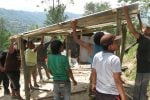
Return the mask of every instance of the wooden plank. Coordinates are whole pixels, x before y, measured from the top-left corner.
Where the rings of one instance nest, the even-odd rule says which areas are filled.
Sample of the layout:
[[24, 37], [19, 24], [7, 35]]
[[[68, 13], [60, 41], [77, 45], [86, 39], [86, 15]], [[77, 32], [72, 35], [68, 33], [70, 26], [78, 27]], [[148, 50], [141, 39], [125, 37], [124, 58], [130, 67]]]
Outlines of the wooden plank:
[[25, 98], [26, 100], [30, 100], [30, 92], [28, 86], [29, 85], [27, 81], [28, 76], [28, 72], [25, 62], [24, 49], [25, 51], [25, 45], [22, 40], [22, 37], [17, 38], [19, 39], [19, 45], [21, 60], [21, 67], [23, 68], [24, 78], [24, 84], [25, 94]]

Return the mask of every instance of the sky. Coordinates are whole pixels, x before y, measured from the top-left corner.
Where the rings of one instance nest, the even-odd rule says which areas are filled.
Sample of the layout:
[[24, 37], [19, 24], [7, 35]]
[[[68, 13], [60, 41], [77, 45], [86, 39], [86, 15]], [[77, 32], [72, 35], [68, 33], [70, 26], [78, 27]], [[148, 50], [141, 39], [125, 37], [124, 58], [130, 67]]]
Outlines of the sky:
[[[0, 8], [10, 9], [17, 10], [30, 11], [35, 12], [33, 11], [38, 11], [42, 12], [45, 7], [46, 9], [47, 5], [41, 5], [41, 0], [0, 0]], [[74, 4], [70, 4], [69, 1], [70, 0], [61, 0], [59, 1], [63, 1], [64, 4], [66, 4], [66, 10], [64, 11], [69, 12], [70, 12], [78, 14], [83, 14], [84, 10], [84, 7], [87, 2], [97, 2], [102, 3], [100, 2], [108, 1], [114, 9], [115, 8], [117, 7], [117, 0], [74, 0]], [[40, 7], [37, 7], [37, 5], [40, 5]], [[53, 0], [49, 0], [51, 1]]]

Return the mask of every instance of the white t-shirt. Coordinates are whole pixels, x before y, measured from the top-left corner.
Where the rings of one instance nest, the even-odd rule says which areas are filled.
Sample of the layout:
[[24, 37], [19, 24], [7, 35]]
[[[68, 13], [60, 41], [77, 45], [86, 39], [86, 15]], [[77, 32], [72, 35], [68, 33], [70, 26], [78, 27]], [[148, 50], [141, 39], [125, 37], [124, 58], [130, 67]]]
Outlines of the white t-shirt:
[[97, 77], [96, 86], [96, 90], [99, 92], [106, 94], [110, 94], [117, 95], [119, 94], [117, 89], [115, 83], [113, 76], [113, 73], [117, 72], [121, 72], [121, 68], [120, 61], [119, 57], [118, 57], [112, 53], [103, 51], [99, 52], [94, 56], [92, 67], [92, 68], [96, 69]]

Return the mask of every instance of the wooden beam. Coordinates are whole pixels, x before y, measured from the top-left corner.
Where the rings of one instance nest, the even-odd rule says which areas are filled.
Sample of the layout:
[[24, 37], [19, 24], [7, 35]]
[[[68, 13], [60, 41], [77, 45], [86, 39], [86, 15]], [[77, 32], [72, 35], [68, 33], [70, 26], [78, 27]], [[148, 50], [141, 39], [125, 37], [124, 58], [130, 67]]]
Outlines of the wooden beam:
[[120, 60], [122, 64], [124, 54], [125, 52], [125, 47], [127, 35], [127, 31], [126, 26], [125, 24], [122, 24], [122, 28], [121, 29], [122, 33], [122, 37], [121, 48], [121, 53]]
[[[121, 35], [121, 19], [119, 18], [120, 14], [120, 13], [117, 9], [116, 20], [117, 27], [116, 30], [116, 35]], [[119, 50], [116, 51], [116, 54], [119, 58], [121, 53], [120, 52], [120, 47]], [[122, 41], [121, 40], [121, 42], [122, 42]]]
[[24, 77], [24, 82], [25, 96], [26, 100], [30, 100], [30, 92], [29, 85], [27, 81], [29, 79], [27, 79], [29, 74], [28, 73], [28, 72], [25, 62], [24, 49], [25, 51], [25, 44], [24, 44], [21, 36], [17, 38], [19, 39], [20, 56], [21, 58], [21, 66], [23, 69], [23, 71], [24, 75], [23, 73]]

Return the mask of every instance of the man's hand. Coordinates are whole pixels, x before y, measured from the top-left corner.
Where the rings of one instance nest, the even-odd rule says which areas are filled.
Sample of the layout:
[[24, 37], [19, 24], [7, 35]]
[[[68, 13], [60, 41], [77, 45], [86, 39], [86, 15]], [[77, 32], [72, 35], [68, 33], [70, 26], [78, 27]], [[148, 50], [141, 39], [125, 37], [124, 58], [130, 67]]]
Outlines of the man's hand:
[[77, 24], [77, 20], [73, 20], [72, 22], [71, 20], [71, 25], [72, 29], [76, 29]]
[[124, 6], [123, 9], [123, 10], [125, 13], [128, 12], [128, 6]]
[[96, 92], [96, 84], [92, 84], [91, 88], [94, 93]]
[[14, 36], [10, 36], [10, 38], [9, 38], [12, 44], [13, 43], [15, 42], [15, 40]]
[[5, 71], [3, 67], [1, 65], [0, 67], [0, 72], [4, 72]]
[[75, 87], [77, 84], [77, 83], [74, 79], [73, 84]]

